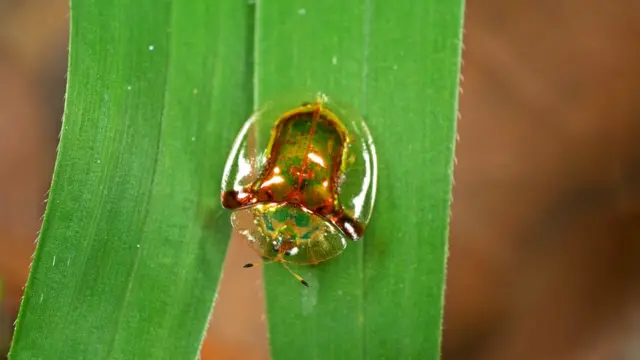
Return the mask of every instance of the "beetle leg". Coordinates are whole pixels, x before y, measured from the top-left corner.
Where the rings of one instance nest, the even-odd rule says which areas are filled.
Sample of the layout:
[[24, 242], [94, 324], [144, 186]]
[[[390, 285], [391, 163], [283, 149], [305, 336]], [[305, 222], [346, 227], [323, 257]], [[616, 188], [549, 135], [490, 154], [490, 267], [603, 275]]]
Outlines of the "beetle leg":
[[281, 263], [285, 269], [291, 273], [301, 284], [307, 287], [309, 287], [309, 285], [301, 276], [294, 272], [283, 262], [281, 262]]
[[364, 231], [364, 227], [341, 209], [337, 214], [332, 216], [330, 220], [339, 228], [348, 235], [351, 240], [358, 240], [362, 235]]
[[244, 190], [239, 192], [235, 190], [227, 191], [222, 194], [222, 204], [224, 208], [232, 210], [254, 203], [256, 199], [252, 192], [248, 191]]

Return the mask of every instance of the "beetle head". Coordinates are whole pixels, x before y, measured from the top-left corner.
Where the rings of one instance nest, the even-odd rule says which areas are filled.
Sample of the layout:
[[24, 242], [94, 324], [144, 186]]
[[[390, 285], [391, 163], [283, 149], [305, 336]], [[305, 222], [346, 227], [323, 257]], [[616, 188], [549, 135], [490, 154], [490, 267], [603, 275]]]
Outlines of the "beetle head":
[[281, 256], [293, 256], [297, 254], [299, 250], [297, 243], [297, 238], [296, 234], [285, 226], [278, 231], [278, 237], [272, 241], [273, 247], [273, 251], [277, 254]]

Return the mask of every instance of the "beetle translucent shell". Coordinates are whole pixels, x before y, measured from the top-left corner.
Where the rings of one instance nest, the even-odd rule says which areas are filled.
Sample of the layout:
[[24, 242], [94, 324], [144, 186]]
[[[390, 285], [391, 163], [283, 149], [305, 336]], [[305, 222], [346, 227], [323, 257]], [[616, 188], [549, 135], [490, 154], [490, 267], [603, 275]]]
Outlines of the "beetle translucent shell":
[[[340, 254], [350, 242], [362, 237], [372, 213], [376, 191], [377, 161], [372, 137], [362, 117], [352, 109], [340, 104], [322, 93], [294, 96], [267, 103], [249, 118], [238, 134], [225, 166], [222, 184], [222, 205], [232, 210], [231, 219], [234, 228], [244, 235], [253, 249], [269, 262], [279, 262], [289, 269], [286, 264], [308, 265], [322, 262]], [[292, 272], [303, 284], [308, 285], [298, 275]]]

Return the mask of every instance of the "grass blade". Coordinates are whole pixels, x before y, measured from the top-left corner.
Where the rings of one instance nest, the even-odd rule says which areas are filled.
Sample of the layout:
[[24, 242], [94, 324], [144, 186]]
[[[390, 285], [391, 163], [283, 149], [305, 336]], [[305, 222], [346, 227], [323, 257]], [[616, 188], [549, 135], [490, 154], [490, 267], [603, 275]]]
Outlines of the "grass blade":
[[187, 2], [166, 0], [90, 0], [71, 3], [71, 33], [67, 101], [56, 169], [42, 229], [19, 318], [11, 352], [11, 359], [196, 359], [211, 307], [230, 233], [228, 218], [220, 215], [219, 188], [225, 158], [236, 130], [249, 113], [251, 69], [247, 66], [250, 23], [249, 8], [243, 2], [195, 0]]
[[403, 359], [439, 359], [447, 246], [454, 152], [463, 6], [462, 1], [431, 0], [407, 3], [403, 6], [377, 0], [371, 10], [371, 28], [367, 78], [366, 111], [377, 141], [380, 166], [378, 208], [364, 247], [365, 298], [364, 304], [366, 359], [394, 358]]
[[[285, 0], [276, 2], [259, 2], [256, 11], [256, 105], [291, 90], [314, 88], [342, 100], [359, 109], [363, 109], [364, 97], [365, 55], [365, 1], [352, 2], [346, 7], [342, 1], [332, 0], [311, 2], [294, 0]], [[264, 267], [271, 351], [273, 360], [292, 359], [303, 356], [308, 359], [361, 359], [361, 350], [364, 345], [359, 319], [361, 315], [363, 290], [362, 275], [362, 262], [360, 244], [350, 244], [344, 253], [315, 269], [300, 267], [296, 269], [309, 283], [311, 287], [307, 289], [295, 283], [281, 267]]]
[[317, 89], [350, 103], [362, 112], [373, 134], [379, 158], [378, 198], [373, 219], [362, 242], [352, 243], [342, 255], [315, 268], [296, 268], [312, 287], [308, 289], [295, 285], [285, 271], [278, 267], [265, 267], [267, 306], [273, 360], [293, 359], [302, 356], [309, 359], [439, 359], [439, 354], [454, 143], [463, 5], [462, 1], [389, 2], [381, 0], [363, 0], [346, 3], [338, 0], [309, 2], [300, 0], [258, 2], [256, 29], [256, 104], [293, 89]]

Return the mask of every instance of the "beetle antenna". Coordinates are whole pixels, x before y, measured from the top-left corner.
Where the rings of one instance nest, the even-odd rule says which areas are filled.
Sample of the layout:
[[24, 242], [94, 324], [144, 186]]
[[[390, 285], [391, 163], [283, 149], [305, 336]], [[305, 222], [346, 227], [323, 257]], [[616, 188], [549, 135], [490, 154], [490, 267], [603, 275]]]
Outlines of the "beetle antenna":
[[294, 272], [283, 262], [282, 264], [284, 268], [290, 272], [301, 284], [307, 287], [309, 287], [309, 285], [301, 276]]
[[271, 260], [269, 261], [261, 261], [252, 263], [248, 263], [244, 265], [243, 264], [243, 268], [250, 268], [256, 266], [262, 266], [266, 264], [272, 263], [275, 261]]

